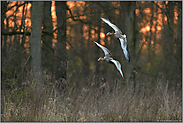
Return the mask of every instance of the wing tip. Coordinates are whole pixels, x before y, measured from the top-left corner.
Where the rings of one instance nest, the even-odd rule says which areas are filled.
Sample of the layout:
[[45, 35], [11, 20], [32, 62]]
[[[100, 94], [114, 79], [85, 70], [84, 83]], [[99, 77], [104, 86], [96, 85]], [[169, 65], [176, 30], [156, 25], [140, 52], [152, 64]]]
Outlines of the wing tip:
[[131, 60], [129, 56], [128, 55], [127, 61], [128, 59], [129, 64]]
[[97, 43], [96, 41], [92, 41], [92, 42]]
[[100, 18], [104, 21], [105, 18], [101, 18], [103, 17]]
[[108, 19], [107, 19], [101, 17], [102, 20], [106, 22], [106, 21], [110, 21], [109, 22], [111, 21]]
[[131, 60], [129, 52], [128, 53], [128, 62], [130, 63]]

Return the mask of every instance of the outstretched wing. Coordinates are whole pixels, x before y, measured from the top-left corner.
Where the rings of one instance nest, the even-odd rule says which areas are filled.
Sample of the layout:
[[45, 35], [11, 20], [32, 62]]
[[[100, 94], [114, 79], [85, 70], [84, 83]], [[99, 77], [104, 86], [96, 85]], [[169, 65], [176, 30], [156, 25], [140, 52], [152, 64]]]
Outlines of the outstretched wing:
[[117, 69], [120, 73], [122, 77], [123, 79], [124, 77], [123, 76], [122, 67], [121, 69], [121, 64], [117, 61], [113, 59], [114, 60], [109, 60], [112, 62], [113, 62]]
[[123, 51], [126, 59], [130, 62], [130, 57], [128, 49], [127, 38], [126, 40], [126, 35], [122, 36], [124, 37], [119, 38], [121, 45]]
[[105, 47], [94, 41], [94, 43], [102, 49], [106, 57], [107, 54], [108, 55], [112, 55], [109, 50]]
[[102, 18], [101, 19], [111, 27], [113, 28], [115, 32], [118, 32], [122, 34], [121, 30], [115, 25], [111, 23], [108, 19]]

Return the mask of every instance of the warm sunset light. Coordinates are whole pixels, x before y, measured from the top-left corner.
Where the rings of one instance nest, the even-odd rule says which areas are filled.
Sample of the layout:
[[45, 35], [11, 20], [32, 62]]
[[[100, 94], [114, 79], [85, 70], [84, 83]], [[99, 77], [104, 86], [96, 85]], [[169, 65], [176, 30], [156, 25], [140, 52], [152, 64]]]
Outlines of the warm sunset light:
[[25, 18], [25, 24], [30, 27], [31, 25], [31, 20], [27, 18], [26, 20]]
[[101, 32], [100, 35], [101, 38], [105, 38], [105, 33]]
[[139, 9], [135, 9], [135, 13], [136, 13], [138, 17], [139, 14]]
[[68, 1], [67, 4], [69, 8], [71, 8], [75, 6], [75, 1]]
[[53, 29], [56, 29], [56, 23], [55, 22], [57, 18], [56, 16], [55, 7], [55, 1], [52, 1], [51, 12], [53, 24]]
[[102, 40], [100, 40], [100, 44], [103, 45], [105, 45], [105, 42]]
[[[52, 1], [51, 12], [52, 19], [53, 23], [53, 30], [57, 28], [57, 18], [55, 8], [55, 1]], [[83, 8], [83, 7], [85, 4], [85, 2], [83, 1], [68, 1], [67, 4], [70, 9], [76, 9], [73, 7], [78, 7]], [[153, 25], [156, 25], [156, 23], [159, 23], [159, 26], [156, 27], [157, 31], [161, 31], [162, 27], [162, 14], [158, 14], [158, 17], [156, 21], [153, 21]], [[87, 31], [89, 27], [84, 25], [83, 28], [83, 35], [87, 41], [89, 37]], [[146, 26], [141, 28], [140, 31], [140, 32], [145, 33], [150, 31], [150, 26], [148, 25]], [[13, 17], [10, 17], [8, 22], [10, 27], [14, 27], [15, 25], [14, 21], [12, 21], [13, 19]], [[29, 27], [31, 26], [31, 22], [30, 18], [26, 18], [25, 20], [25, 24], [28, 28]], [[13, 7], [11, 10], [7, 11], [6, 15], [8, 16], [13, 14], [13, 13], [16, 9], [16, 7]], [[95, 30], [91, 30], [91, 38], [93, 39], [97, 37], [99, 35], [97, 34], [96, 34]], [[176, 25], [178, 18], [178, 14], [175, 8], [174, 14], [175, 20], [174, 18], [174, 22]], [[22, 17], [22, 12], [23, 6], [22, 6], [18, 8], [19, 12], [17, 15], [18, 16]], [[57, 30], [54, 34], [53, 45], [58, 41], [56, 39], [57, 35]], [[151, 9], [149, 8], [145, 8], [144, 11], [144, 13], [149, 14], [151, 11]], [[162, 7], [162, 1], [155, 1], [156, 4], [158, 4], [158, 6]], [[12, 3], [7, 6], [10, 7], [16, 4], [16, 1], [12, 1], [10, 2]], [[26, 4], [27, 9], [30, 10], [31, 6], [32, 6], [31, 3], [27, 3], [29, 4]], [[105, 38], [105, 33], [101, 32], [100, 35], [101, 39]], [[117, 7], [119, 7], [119, 6], [118, 2], [112, 2], [113, 5]], [[72, 23], [75, 23], [70, 17], [68, 20], [68, 22]], [[139, 9], [136, 9], [135, 11], [137, 15], [138, 17], [139, 15]], [[87, 17], [85, 16], [80, 16], [80, 19], [87, 19]], [[17, 23], [15, 24], [21, 25], [21, 20], [17, 20]], [[155, 32], [155, 26], [152, 26], [151, 30], [154, 32]], [[69, 27], [67, 31], [67, 35], [70, 35], [71, 32], [68, 30], [70, 30]], [[116, 9], [115, 12], [117, 14], [119, 14], [119, 10]], [[167, 21], [167, 17], [165, 15], [164, 20], [165, 21]], [[31, 16], [29, 12], [27, 15], [27, 17], [29, 17]], [[102, 40], [100, 41], [102, 42], [100, 43], [104, 44], [106, 43]], [[97, 31], [98, 27], [98, 26], [96, 26], [95, 28]], [[6, 20], [4, 20], [4, 23], [7, 24]], [[23, 1], [21, 2], [20, 0], [19, 4], [23, 3]], [[159, 10], [158, 8], [158, 12], [161, 12], [160, 8]], [[67, 49], [69, 49], [68, 43], [67, 45]], [[144, 1], [141, 1], [141, 3], [144, 3]], [[166, 1], [166, 4], [168, 4], [168, 1]], [[109, 36], [108, 39], [109, 40], [111, 40]], [[19, 31], [23, 31], [23, 29], [22, 29]], [[79, 11], [83, 11], [82, 9]], [[158, 34], [157, 37], [159, 37]], [[102, 14], [103, 16], [103, 13]]]
[[165, 16], [164, 19], [165, 23], [167, 20], [167, 16]]
[[[56, 23], [57, 19], [55, 8], [55, 1], [52, 1], [51, 12], [52, 19], [53, 25], [53, 29], [54, 31], [57, 27], [56, 28], [57, 22]], [[53, 47], [55, 47], [55, 43], [57, 42], [56, 36], [57, 38], [57, 33], [55, 33], [57, 32], [53, 33], [54, 38], [52, 40], [53, 43], [52, 44]]]
[[80, 19], [86, 19], [86, 16], [80, 16]]
[[108, 41], [112, 40], [111, 39], [110, 35], [109, 37], [108, 35]]
[[178, 20], [178, 13], [176, 11], [174, 12], [175, 20]]
[[[162, 22], [164, 18], [165, 23], [167, 21], [167, 17], [166, 14], [163, 19], [162, 15], [163, 14], [158, 14], [157, 16], [157, 20], [153, 20], [153, 24], [151, 27], [152, 32], [155, 32], [156, 29], [157, 33], [156, 37], [158, 38], [160, 37], [158, 31], [161, 31], [162, 29], [163, 24]], [[83, 11], [83, 7], [85, 4], [85, 2], [83, 1], [68, 1], [67, 4], [70, 9], [75, 9], [75, 7], [79, 7], [82, 9], [79, 11]], [[53, 30], [57, 28], [57, 19], [55, 7], [55, 1], [52, 1], [51, 12], [52, 19], [53, 23]], [[83, 25], [83, 35], [86, 40], [88, 40], [89, 39], [88, 32], [87, 32], [89, 27], [87, 25]], [[30, 27], [31, 26], [30, 13], [28, 11], [26, 16], [30, 18], [25, 18], [25, 23], [26, 27]], [[140, 31], [141, 32], [145, 34], [150, 31], [150, 25], [148, 25], [141, 28]], [[13, 17], [9, 17], [9, 19], [8, 23], [10, 27], [14, 27], [15, 25], [14, 20], [13, 22]], [[98, 37], [98, 34], [96, 34], [95, 30], [91, 30], [91, 39], [94, 39]], [[101, 44], [105, 45], [105, 42], [102, 40], [105, 38], [105, 34], [104, 32], [100, 32]], [[6, 12], [7, 18], [10, 14], [11, 16], [13, 13], [16, 9], [16, 7], [13, 7], [12, 9]], [[178, 16], [178, 14], [175, 7], [174, 14], [174, 18], [175, 16], [174, 23], [177, 24]], [[22, 17], [23, 7], [23, 6], [22, 6], [18, 8], [19, 13], [17, 13], [17, 16]], [[53, 42], [53, 46], [54, 48], [56, 41], [57, 43], [57, 30], [54, 34]], [[151, 9], [150, 8], [146, 8], [142, 11], [144, 11], [144, 13], [149, 14], [151, 13]], [[70, 27], [68, 27], [66, 31], [66, 34], [71, 36], [72, 35], [73, 35], [70, 30]], [[163, 7], [162, 2], [163, 1], [155, 1], [155, 2], [158, 6]], [[26, 9], [30, 11], [31, 5], [32, 7], [31, 3], [29, 3], [24, 6], [28, 8]], [[7, 6], [10, 7], [16, 4], [16, 1], [12, 1], [10, 2], [12, 3]], [[70, 23], [77, 23], [71, 19], [73, 18], [69, 18], [67, 21]], [[118, 2], [112, 2], [113, 5], [117, 7], [119, 6]], [[136, 9], [135, 12], [138, 17], [139, 15], [139, 9]], [[80, 19], [87, 19], [87, 16], [80, 16]], [[21, 25], [21, 20], [17, 20], [16, 24]], [[118, 14], [120, 13], [118, 9], [117, 10], [116, 8], [115, 13]], [[65, 48], [69, 49], [70, 47], [67, 42], [67, 47]], [[159, 9], [158, 8], [157, 12], [161, 13], [161, 10]], [[98, 26], [93, 27], [97, 30], [98, 30]], [[156, 23], [160, 24], [159, 25], [155, 27]], [[109, 36], [108, 38], [109, 42], [111, 39]], [[4, 20], [4, 23], [7, 24], [6, 20]], [[20, 4], [24, 3], [20, 1], [19, 4]], [[141, 3], [144, 3], [144, 1], [141, 1]], [[168, 1], [166, 1], [166, 4], [168, 4]], [[24, 31], [22, 28], [20, 31]], [[67, 10], [69, 16], [70, 15], [68, 11]], [[102, 12], [101, 15], [104, 15]], [[156, 16], [156, 14], [153, 15]], [[103, 30], [102, 28], [101, 30]]]
[[27, 8], [30, 9], [32, 5], [33, 4], [29, 3], [28, 4]]
[[161, 26], [157, 26], [157, 29], [160, 30], [161, 30]]
[[56, 19], [55, 4], [55, 1], [52, 1], [51, 12], [52, 18], [55, 19]]
[[95, 34], [95, 30], [91, 30], [91, 33], [94, 34]]
[[149, 31], [150, 31], [150, 26], [146, 26], [146, 30]]
[[178, 14], [175, 9], [174, 14], [174, 19], [175, 17], [174, 22], [176, 25], [177, 23], [178, 18]]
[[120, 13], [119, 10], [116, 10], [115, 13], [118, 14]]
[[7, 25], [7, 21], [5, 20], [4, 19], [4, 24]]
[[147, 26], [143, 28], [139, 31], [144, 33], [146, 33], [144, 32], [150, 31], [150, 26]]
[[66, 49], [69, 50], [70, 48], [69, 44], [66, 42]]
[[147, 14], [151, 12], [150, 8], [147, 8], [143, 11]]

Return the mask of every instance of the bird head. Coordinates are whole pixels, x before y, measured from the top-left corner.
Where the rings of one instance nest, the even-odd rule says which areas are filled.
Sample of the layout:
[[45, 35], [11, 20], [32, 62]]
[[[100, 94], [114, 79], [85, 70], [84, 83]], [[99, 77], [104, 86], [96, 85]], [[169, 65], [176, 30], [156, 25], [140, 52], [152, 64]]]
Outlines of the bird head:
[[100, 57], [98, 60], [99, 61], [103, 60], [105, 59]]
[[124, 35], [123, 35], [125, 39], [126, 37], [125, 33]]
[[113, 35], [113, 33], [109, 32], [105, 35], [109, 36], [107, 35]]

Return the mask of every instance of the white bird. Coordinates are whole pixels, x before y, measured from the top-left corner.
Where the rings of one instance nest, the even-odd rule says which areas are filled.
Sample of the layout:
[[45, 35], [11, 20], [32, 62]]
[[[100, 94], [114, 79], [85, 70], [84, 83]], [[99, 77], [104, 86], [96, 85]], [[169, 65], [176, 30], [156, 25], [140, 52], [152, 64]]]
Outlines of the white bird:
[[97, 60], [99, 61], [104, 60], [108, 62], [109, 63], [111, 63], [115, 65], [117, 69], [120, 73], [122, 77], [123, 78], [124, 78], [123, 75], [123, 71], [120, 63], [112, 58], [112, 55], [109, 50], [105, 47], [94, 41], [94, 43], [102, 49], [105, 55], [104, 58], [101, 58], [101, 57]]
[[130, 57], [128, 49], [127, 39], [125, 33], [123, 36], [121, 30], [115, 25], [111, 23], [108, 19], [102, 18], [101, 19], [111, 27], [114, 29], [115, 33], [108, 32], [106, 35], [109, 36], [107, 35], [112, 35], [117, 38], [120, 42], [121, 43], [121, 47], [123, 50], [125, 56], [128, 61], [130, 62]]

